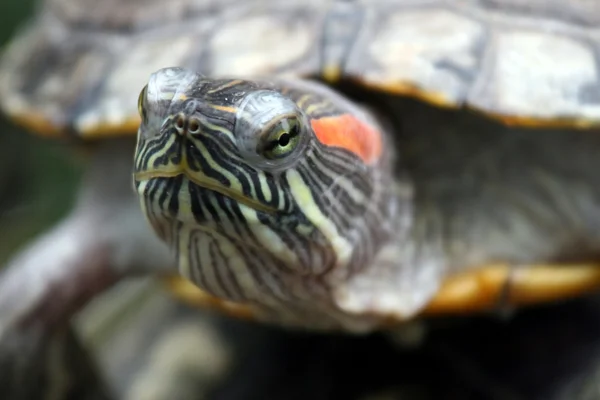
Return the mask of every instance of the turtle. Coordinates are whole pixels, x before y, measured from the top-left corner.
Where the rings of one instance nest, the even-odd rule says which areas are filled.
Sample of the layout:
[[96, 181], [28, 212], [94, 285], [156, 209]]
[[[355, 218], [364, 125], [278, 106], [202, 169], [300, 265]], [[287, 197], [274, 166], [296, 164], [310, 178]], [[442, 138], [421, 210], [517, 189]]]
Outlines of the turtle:
[[[600, 17], [600, 9], [587, 3], [571, 2], [561, 7], [544, 4], [528, 8], [520, 1], [410, 5], [403, 2], [330, 2], [324, 5], [304, 4], [284, 6], [293, 21], [282, 18], [275, 2], [268, 9], [252, 4], [240, 11], [237, 24], [230, 20], [203, 42], [196, 55], [154, 72], [138, 97], [140, 120], [135, 158], [134, 180], [144, 213], [159, 237], [170, 247], [177, 264], [173, 290], [189, 302], [206, 303], [208, 296], [226, 301], [253, 318], [301, 328], [368, 332], [425, 314], [469, 312], [559, 299], [598, 287], [600, 236], [598, 183], [594, 166], [599, 147], [600, 86], [596, 78], [598, 42], [579, 39]], [[254, 47], [246, 59], [244, 40], [226, 40], [250, 32], [263, 38], [261, 27], [278, 38]], [[565, 68], [556, 68], [555, 53], [569, 60]], [[423, 101], [409, 102], [405, 94]]]
[[[566, 275], [598, 273], [597, 267], [573, 264], [597, 257], [600, 244], [596, 170], [590, 168], [600, 147], [597, 130], [549, 130], [539, 139], [533, 131], [513, 129], [507, 133], [478, 123], [476, 117], [458, 120], [455, 113], [437, 113], [380, 93], [366, 94], [348, 87], [346, 96], [327, 85], [299, 77], [232, 78], [210, 77], [180, 66], [156, 71], [138, 97], [141, 122], [135, 156], [134, 179], [143, 210], [157, 235], [172, 249], [180, 276], [211, 295], [243, 306], [257, 319], [298, 327], [365, 332], [412, 318], [422, 312], [436, 313], [451, 307], [464, 311], [507, 303], [541, 300], [556, 295], [553, 284], [535, 279], [534, 290], [524, 291], [541, 267], [546, 280], [555, 275], [563, 289], [571, 285]], [[472, 279], [484, 281], [474, 292], [461, 286]], [[373, 113], [350, 99], [377, 105]], [[437, 149], [442, 151], [427, 159]]]
[[[307, 1], [254, 0], [243, 2], [216, 0], [138, 1], [45, 0], [34, 20], [13, 39], [0, 59], [0, 109], [15, 123], [42, 136], [71, 142], [85, 150], [89, 161], [72, 214], [15, 255], [0, 278], [0, 337], [13, 330], [48, 336], [93, 298], [127, 277], [151, 274], [164, 277], [171, 292], [187, 303], [212, 307], [230, 315], [304, 328], [361, 332], [384, 329], [425, 316], [468, 314], [561, 299], [593, 291], [600, 286], [600, 271], [597, 267], [598, 219], [594, 166], [598, 148], [598, 40], [593, 29], [600, 21], [600, 10], [590, 2], [532, 2], [500, 0], [462, 2], [385, 0]], [[292, 113], [273, 129], [298, 129], [298, 136], [284, 138], [326, 158], [309, 161], [301, 152], [292, 164], [274, 174], [268, 162], [253, 153], [252, 128], [265, 127], [276, 111]], [[202, 133], [208, 121], [218, 131], [209, 150], [192, 146], [191, 155], [178, 159], [169, 145]], [[231, 157], [240, 165], [218, 179], [200, 174], [198, 153], [216, 163]], [[227, 209], [200, 211], [196, 196], [208, 196], [203, 207], [226, 204]], [[194, 104], [215, 119], [189, 119]], [[234, 224], [228, 212], [242, 209], [249, 214]], [[255, 118], [271, 105], [260, 121], [233, 113], [240, 108]], [[249, 134], [237, 145], [236, 126]], [[197, 256], [210, 258], [206, 268], [198, 268]], [[224, 187], [245, 176], [247, 186]], [[165, 121], [179, 136], [159, 131]], [[278, 257], [285, 261], [276, 267], [283, 275], [273, 274], [273, 263]], [[271, 143], [262, 150], [284, 157]], [[224, 261], [223, 252], [244, 256]], [[294, 232], [286, 232], [286, 223], [296, 224]], [[262, 225], [247, 223], [252, 214]], [[235, 229], [246, 234], [233, 241]], [[195, 239], [210, 251], [202, 254]], [[187, 242], [192, 252], [180, 251]], [[307, 128], [309, 119], [320, 126]], [[339, 166], [326, 165], [335, 157]], [[0, 348], [11, 343], [0, 339]]]

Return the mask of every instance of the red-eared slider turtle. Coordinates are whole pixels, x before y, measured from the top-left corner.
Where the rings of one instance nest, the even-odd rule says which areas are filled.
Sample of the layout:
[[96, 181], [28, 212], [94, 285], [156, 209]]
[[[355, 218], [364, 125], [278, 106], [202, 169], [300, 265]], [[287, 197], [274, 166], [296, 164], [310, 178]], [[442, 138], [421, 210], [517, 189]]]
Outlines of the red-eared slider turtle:
[[[600, 120], [598, 65], [600, 9], [593, 2], [491, 1], [452, 2], [364, 1], [135, 1], [47, 0], [34, 21], [7, 47], [0, 64], [0, 108], [15, 121], [39, 134], [83, 143], [89, 150], [89, 165], [76, 206], [64, 221], [15, 256], [0, 280], [0, 330], [51, 330], [94, 296], [125, 276], [152, 273], [187, 277], [206, 291], [199, 291], [186, 280], [171, 280], [173, 292], [190, 301], [213, 305], [239, 315], [264, 316], [310, 328], [328, 327], [367, 330], [422, 314], [458, 313], [558, 299], [600, 287], [600, 271], [596, 263], [600, 243], [599, 162], [600, 139], [593, 129]], [[131, 185], [135, 135], [141, 122], [135, 98], [155, 70], [140, 98], [142, 118], [136, 168], [137, 188], [157, 234], [176, 251], [177, 263], [146, 223]], [[326, 85], [298, 79], [321, 78]], [[173, 65], [189, 69], [160, 70]], [[248, 80], [264, 75], [274, 80]]]
[[[597, 178], [593, 165], [600, 146], [597, 132], [555, 130], [542, 133], [474, 123], [478, 117], [435, 111], [420, 104], [407, 104], [383, 93], [365, 93], [353, 86], [345, 96], [323, 84], [299, 78], [210, 78], [184, 68], [165, 68], [154, 73], [138, 98], [141, 120], [135, 159], [134, 175], [143, 210], [157, 233], [173, 249], [180, 274], [214, 296], [247, 306], [258, 318], [317, 329], [371, 330], [385, 324], [407, 320], [424, 311], [469, 311], [497, 306], [504, 286], [508, 303], [516, 303], [563, 294], [574, 274], [586, 273], [596, 285], [599, 269], [571, 264], [594, 259], [600, 247]], [[475, 289], [461, 286], [470, 281], [482, 281]]]

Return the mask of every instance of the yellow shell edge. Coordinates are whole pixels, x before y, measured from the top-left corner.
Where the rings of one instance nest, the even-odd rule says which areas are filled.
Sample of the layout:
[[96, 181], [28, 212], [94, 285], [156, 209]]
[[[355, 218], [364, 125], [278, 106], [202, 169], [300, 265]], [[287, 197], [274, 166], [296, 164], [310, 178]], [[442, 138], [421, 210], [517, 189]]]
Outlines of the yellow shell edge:
[[[446, 278], [436, 295], [420, 314], [426, 316], [469, 314], [488, 311], [501, 306], [524, 306], [562, 300], [590, 293], [600, 288], [600, 265], [588, 264], [564, 265], [534, 265], [512, 266], [505, 264], [491, 264]], [[219, 299], [203, 291], [187, 280], [178, 276], [170, 276], [165, 278], [166, 285], [176, 298], [192, 306], [217, 310], [231, 316], [246, 319], [257, 320], [258, 312], [251, 306]], [[386, 325], [394, 321], [386, 321]]]

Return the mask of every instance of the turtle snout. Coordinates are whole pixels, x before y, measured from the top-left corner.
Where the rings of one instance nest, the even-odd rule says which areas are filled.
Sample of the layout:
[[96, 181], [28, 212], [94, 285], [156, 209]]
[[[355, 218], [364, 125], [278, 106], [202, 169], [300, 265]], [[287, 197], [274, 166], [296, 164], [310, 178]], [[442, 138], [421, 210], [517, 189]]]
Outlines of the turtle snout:
[[197, 117], [187, 115], [183, 113], [179, 113], [174, 120], [174, 127], [177, 134], [181, 136], [192, 135], [196, 134], [200, 132], [200, 122]]

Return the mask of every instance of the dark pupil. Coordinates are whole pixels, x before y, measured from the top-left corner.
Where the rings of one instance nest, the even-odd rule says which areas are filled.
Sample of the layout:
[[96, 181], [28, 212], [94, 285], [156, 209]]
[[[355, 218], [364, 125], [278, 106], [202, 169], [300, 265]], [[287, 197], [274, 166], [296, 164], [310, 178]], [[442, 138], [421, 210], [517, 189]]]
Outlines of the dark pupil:
[[[289, 145], [292, 139], [299, 134], [299, 129], [297, 125], [293, 125], [289, 127], [289, 131], [282, 131], [278, 138], [270, 140], [266, 143], [259, 145], [262, 148], [258, 151], [273, 151], [276, 147], [284, 148]], [[259, 149], [257, 146], [257, 150]]]
[[290, 134], [288, 133], [284, 133], [279, 137], [278, 142], [279, 146], [284, 147], [288, 145], [290, 141]]

